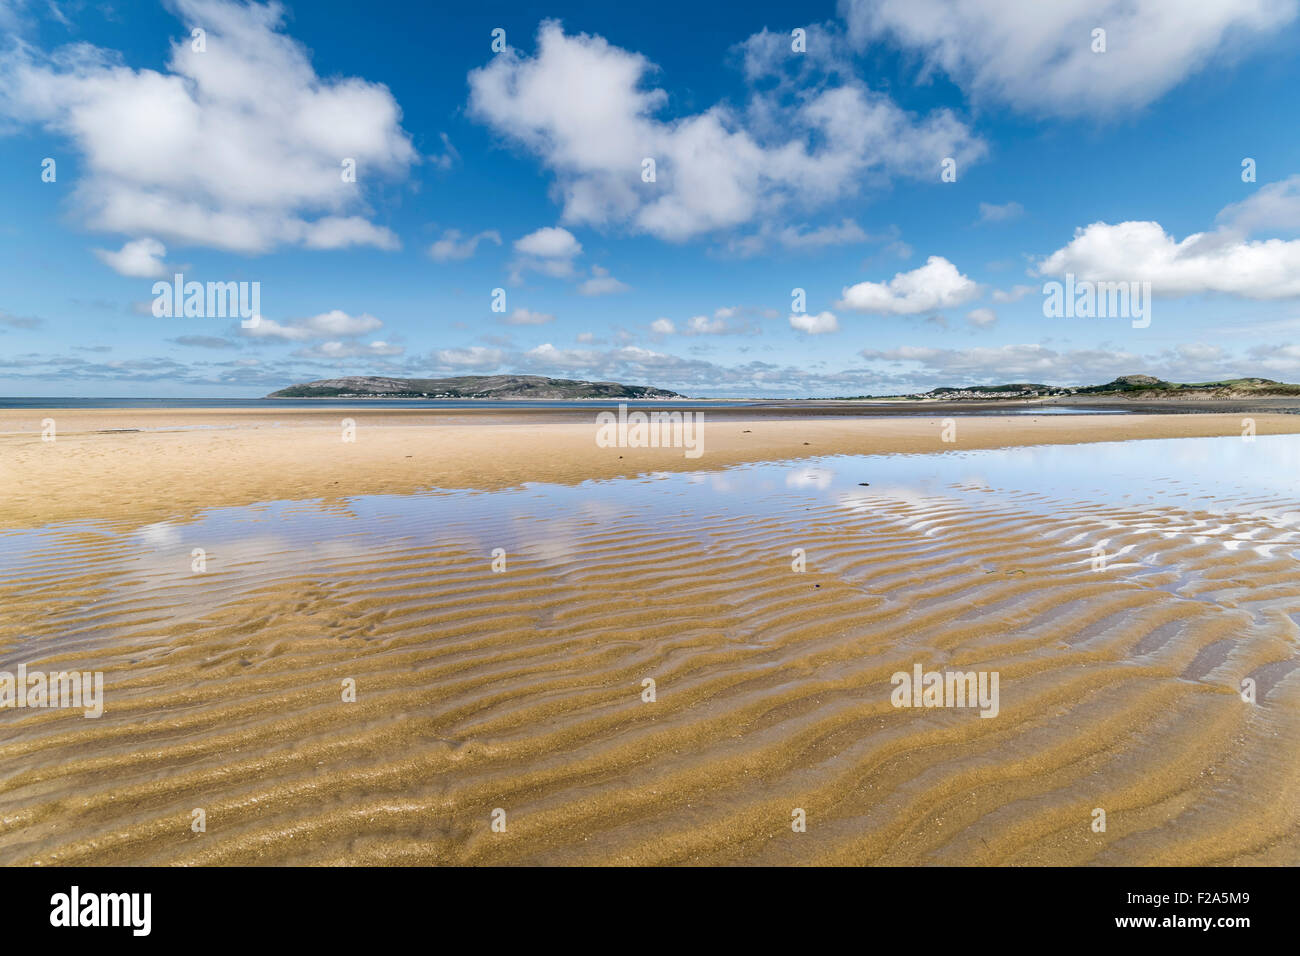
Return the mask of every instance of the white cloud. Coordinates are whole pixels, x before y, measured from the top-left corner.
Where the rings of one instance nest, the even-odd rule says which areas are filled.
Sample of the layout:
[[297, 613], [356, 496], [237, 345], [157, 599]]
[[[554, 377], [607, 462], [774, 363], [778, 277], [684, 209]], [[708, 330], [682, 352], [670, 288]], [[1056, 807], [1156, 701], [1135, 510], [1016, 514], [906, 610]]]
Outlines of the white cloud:
[[145, 237], [140, 239], [128, 241], [117, 251], [98, 249], [92, 250], [97, 257], [120, 275], [136, 278], [158, 278], [169, 275], [169, 267], [161, 260], [166, 254], [166, 249], [163, 243], [151, 237]]
[[1057, 276], [1071, 273], [1083, 280], [1151, 282], [1152, 293], [1173, 296], [1217, 292], [1257, 299], [1271, 299], [1300, 296], [1300, 240], [1248, 240], [1232, 230], [1193, 234], [1179, 242], [1156, 222], [1124, 222], [1115, 225], [1099, 222], [1077, 230], [1073, 240], [1038, 263], [1035, 269], [1042, 276]]
[[870, 241], [871, 237], [852, 219], [846, 218], [837, 225], [829, 225], [814, 229], [802, 229], [795, 227], [786, 227], [777, 234], [778, 241], [787, 248], [796, 249], [817, 249], [829, 246]]
[[585, 349], [559, 349], [549, 342], [512, 357], [514, 366], [524, 369], [566, 373], [589, 379], [632, 382], [661, 380], [665, 372], [689, 370], [701, 380], [716, 381], [719, 367], [706, 362], [685, 359], [633, 345], [628, 345], [607, 350]]
[[582, 295], [592, 297], [603, 295], [623, 293], [630, 290], [630, 286], [614, 277], [610, 274], [609, 270], [599, 265], [592, 265], [591, 270], [591, 277], [578, 284], [577, 291]]
[[517, 308], [509, 315], [503, 318], [503, 322], [508, 325], [541, 325], [554, 321], [555, 317], [553, 314], [535, 312], [524, 308]]
[[1244, 235], [1255, 233], [1265, 229], [1292, 232], [1300, 230], [1300, 173], [1280, 181], [1261, 186], [1246, 199], [1226, 207], [1215, 217], [1220, 228]]
[[[1199, 0], [1193, 5], [1162, 0], [1021, 0], [840, 0], [853, 39], [863, 46], [885, 39], [922, 54], [927, 70], [940, 69], [978, 98], [998, 99], [1026, 111], [1065, 115], [1100, 114], [1145, 106], [1203, 67], [1214, 55], [1233, 50], [1243, 41], [1267, 39], [1296, 15], [1296, 0]], [[1106, 52], [1094, 53], [1092, 31], [1099, 26], [1106, 30]]]
[[[17, 43], [0, 57], [0, 115], [37, 124], [71, 139], [83, 156], [85, 173], [74, 192], [74, 201], [90, 229], [136, 236], [158, 236], [184, 243], [260, 254], [285, 243], [330, 249], [362, 244], [394, 249], [399, 243], [392, 231], [368, 221], [361, 186], [382, 176], [401, 175], [418, 159], [400, 122], [400, 107], [385, 86], [354, 77], [320, 78], [301, 44], [279, 31], [284, 12], [279, 5], [245, 5], [222, 0], [175, 0], [174, 7], [185, 24], [201, 24], [207, 32], [205, 52], [193, 51], [188, 35], [172, 43], [165, 72], [125, 67], [118, 54], [84, 44], [68, 45], [49, 57]], [[346, 157], [356, 161], [357, 183], [344, 183], [341, 163]]]
[[558, 349], [550, 343], [544, 343], [524, 353], [524, 359], [531, 364], [548, 368], [584, 366], [589, 366], [599, 360], [598, 353], [588, 350]]
[[667, 318], [658, 318], [651, 323], [650, 330], [656, 335], [670, 335], [679, 333], [688, 336], [713, 335], [729, 335], [750, 334], [759, 331], [756, 325], [743, 319], [741, 307], [719, 307], [710, 315], [702, 314], [691, 317], [684, 322], [679, 329], [676, 323]]
[[562, 227], [544, 227], [518, 239], [512, 244], [519, 256], [510, 263], [510, 281], [515, 284], [521, 283], [523, 271], [532, 270], [555, 278], [569, 278], [575, 275], [573, 260], [582, 253], [582, 247], [574, 235]]
[[964, 349], [913, 347], [863, 351], [859, 354], [870, 363], [888, 363], [901, 370], [896, 374], [927, 385], [996, 384], [1023, 382], [1062, 385], [1102, 384], [1124, 374], [1147, 374], [1170, 381], [1190, 382], [1218, 380], [1271, 372], [1280, 379], [1300, 371], [1300, 346], [1289, 356], [1273, 347], [1248, 350], [1246, 360], [1230, 355], [1220, 346], [1194, 342], [1178, 345], [1145, 355], [1106, 347], [1058, 350], [1039, 344], [1020, 344]]
[[728, 330], [726, 321], [721, 317], [711, 317], [703, 315], [698, 315], [688, 319], [683, 334], [692, 335], [717, 334], [725, 334]]
[[1300, 345], [1290, 344], [1252, 346], [1247, 353], [1251, 360], [1250, 367], [1254, 373], [1294, 382], [1300, 379]]
[[495, 230], [486, 230], [472, 236], [463, 238], [461, 232], [455, 229], [448, 229], [443, 233], [442, 237], [433, 243], [429, 250], [429, 254], [435, 261], [444, 262], [469, 259], [473, 256], [480, 242], [489, 241], [499, 246], [503, 243], [500, 234]]
[[[857, 192], [863, 178], [901, 175], [930, 178], [942, 157], [954, 156], [962, 163], [976, 159], [985, 148], [950, 112], [939, 110], [921, 120], [901, 110], [887, 97], [850, 78], [838, 86], [818, 85], [787, 102], [774, 95], [755, 93], [750, 124], [724, 104], [667, 121], [656, 117], [668, 104], [667, 92], [645, 84], [654, 68], [644, 56], [615, 47], [599, 36], [565, 34], [558, 22], [546, 21], [539, 28], [536, 53], [530, 58], [511, 48], [469, 74], [471, 116], [534, 153], [554, 173], [566, 223], [619, 226], [674, 241], [743, 224], [795, 200], [801, 205], [824, 204]], [[643, 159], [656, 161], [656, 181], [642, 181]]]
[[789, 323], [792, 328], [813, 335], [837, 332], [839, 328], [838, 319], [832, 312], [824, 311], [816, 315], [805, 313], [794, 313], [789, 316]]
[[593, 276], [579, 285], [578, 292], [583, 295], [590, 296], [597, 296], [607, 294], [614, 294], [629, 291], [631, 287], [612, 276], [607, 269], [598, 265], [593, 265], [591, 271]]
[[264, 318], [254, 327], [239, 329], [242, 335], [259, 338], [275, 338], [292, 341], [363, 335], [381, 328], [383, 324], [380, 320], [369, 314], [353, 316], [337, 309], [311, 317], [297, 320], [284, 324]]
[[338, 359], [362, 357], [386, 357], [399, 356], [405, 352], [404, 347], [390, 344], [383, 341], [373, 341], [367, 344], [351, 341], [328, 341], [299, 350], [294, 353], [295, 357], [309, 359]]
[[908, 346], [885, 350], [863, 350], [860, 354], [868, 360], [887, 361], [915, 364], [940, 378], [969, 384], [1021, 382], [1048, 384], [1100, 383], [1112, 380], [1116, 375], [1145, 370], [1150, 364], [1137, 354], [1104, 349], [1078, 350], [1059, 352], [1040, 344], [1014, 344], [997, 347], [982, 347], [963, 350]]
[[689, 318], [682, 328], [682, 334], [690, 336], [703, 335], [727, 335], [752, 333], [755, 329], [752, 324], [739, 319], [740, 311], [739, 307], [720, 307], [711, 315], [697, 315]]
[[387, 250], [400, 249], [400, 242], [394, 233], [385, 227], [378, 226], [359, 216], [326, 216], [309, 223], [298, 224], [287, 224], [281, 234], [285, 241], [297, 241], [307, 248], [320, 250], [341, 249], [353, 246], [371, 246]]
[[973, 310], [966, 314], [966, 318], [969, 323], [980, 328], [986, 328], [997, 322], [997, 316], [993, 309], [982, 307]]
[[522, 254], [539, 258], [570, 259], [582, 252], [581, 245], [571, 232], [561, 227], [544, 227], [515, 241], [514, 248]]
[[578, 293], [587, 296], [595, 296], [627, 292], [631, 287], [612, 276], [598, 276], [586, 280], [578, 286]]
[[468, 348], [435, 350], [432, 357], [439, 366], [456, 369], [460, 368], [489, 369], [498, 367], [502, 362], [504, 354], [500, 349], [476, 346]]
[[837, 224], [830, 224], [814, 228], [804, 225], [795, 225], [778, 228], [766, 221], [753, 234], [730, 237], [725, 245], [727, 252], [743, 257], [760, 254], [774, 244], [793, 251], [813, 251], [839, 245], [862, 244], [878, 244], [882, 246], [881, 251], [905, 259], [913, 253], [911, 247], [901, 240], [900, 229], [893, 225], [877, 233], [868, 232], [851, 218], [845, 218]]
[[979, 285], [959, 272], [953, 264], [941, 256], [930, 256], [925, 265], [911, 271], [899, 273], [887, 282], [863, 282], [844, 289], [836, 307], [877, 314], [909, 315], [961, 305], [973, 299], [979, 292]]

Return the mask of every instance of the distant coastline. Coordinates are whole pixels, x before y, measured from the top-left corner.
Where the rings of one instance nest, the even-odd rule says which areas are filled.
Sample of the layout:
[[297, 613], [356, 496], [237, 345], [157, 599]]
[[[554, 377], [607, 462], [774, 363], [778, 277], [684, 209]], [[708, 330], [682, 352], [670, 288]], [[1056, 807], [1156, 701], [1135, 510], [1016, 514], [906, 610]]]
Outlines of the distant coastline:
[[[308, 398], [462, 400], [549, 400], [630, 399], [687, 400], [681, 393], [653, 386], [552, 378], [532, 375], [496, 375], [422, 379], [396, 378], [373, 376], [349, 376], [291, 385], [266, 395], [267, 399]], [[1256, 377], [1196, 383], [1171, 382], [1145, 375], [1123, 375], [1105, 384], [1088, 386], [1064, 386], [1035, 383], [1015, 383], [937, 387], [926, 392], [885, 395], [867, 395], [796, 399], [721, 399], [739, 401], [946, 402], [1059, 399], [1116, 397], [1165, 400], [1258, 398], [1269, 397], [1300, 398], [1300, 386]]]
[[[985, 386], [939, 387], [923, 393], [829, 397], [692, 397], [657, 387], [546, 378], [539, 376], [473, 376], [436, 380], [369, 378], [343, 378], [290, 386], [263, 397], [233, 398], [101, 397], [0, 397], [0, 409], [238, 409], [380, 407], [389, 409], [561, 411], [616, 407], [620, 404], [709, 408], [720, 414], [754, 414], [760, 417], [951, 414], [1105, 413], [1249, 413], [1300, 414], [1300, 385], [1250, 378], [1201, 383], [1175, 383], [1133, 374], [1096, 386], [1060, 386], [1026, 383]], [[398, 391], [419, 386], [440, 391]]]

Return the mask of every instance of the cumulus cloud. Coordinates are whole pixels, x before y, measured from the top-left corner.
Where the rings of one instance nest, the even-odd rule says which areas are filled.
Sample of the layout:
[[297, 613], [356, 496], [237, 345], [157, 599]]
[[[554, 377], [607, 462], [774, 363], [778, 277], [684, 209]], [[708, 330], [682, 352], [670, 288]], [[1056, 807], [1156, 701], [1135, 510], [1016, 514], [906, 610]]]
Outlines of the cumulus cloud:
[[441, 237], [430, 246], [429, 254], [435, 261], [442, 262], [465, 260], [473, 256], [480, 242], [488, 241], [500, 246], [503, 240], [497, 230], [486, 230], [470, 237], [462, 237], [462, 233], [455, 229], [446, 229]]
[[[950, 111], [938, 110], [921, 120], [850, 76], [838, 85], [812, 87], [791, 100], [757, 92], [749, 113], [742, 116], [723, 104], [670, 120], [658, 118], [668, 105], [668, 93], [646, 83], [654, 68], [643, 55], [616, 47], [598, 36], [566, 34], [558, 22], [546, 20], [539, 29], [535, 54], [528, 57], [512, 47], [469, 75], [469, 114], [508, 140], [534, 153], [552, 171], [565, 222], [601, 226], [614, 225], [674, 241], [743, 224], [793, 201], [801, 205], [828, 203], [857, 191], [863, 178], [903, 175], [930, 179], [944, 156], [974, 161], [985, 148]], [[644, 159], [655, 161], [655, 181], [642, 181]]]
[[687, 336], [718, 335], [734, 335], [751, 334], [759, 331], [755, 324], [744, 319], [741, 307], [718, 307], [711, 315], [703, 314], [690, 317], [679, 326], [673, 321], [667, 318], [659, 318], [653, 321], [650, 326], [651, 332], [660, 336], [680, 333]]
[[791, 328], [813, 335], [837, 332], [839, 329], [838, 318], [831, 311], [824, 311], [815, 315], [807, 313], [794, 313], [790, 315], [788, 320]]
[[581, 253], [582, 249], [581, 245], [571, 232], [561, 227], [544, 227], [515, 241], [514, 248], [522, 254], [542, 258], [571, 258]]
[[993, 309], [982, 307], [973, 310], [966, 314], [966, 319], [970, 324], [978, 328], [985, 328], [993, 325], [997, 320], [997, 316]]
[[166, 249], [163, 243], [154, 238], [147, 237], [128, 241], [117, 251], [98, 249], [93, 250], [97, 257], [120, 275], [136, 278], [160, 278], [168, 275], [169, 269], [162, 259], [166, 254]]
[[511, 281], [518, 284], [524, 271], [531, 270], [554, 277], [572, 277], [575, 273], [573, 261], [582, 251], [582, 246], [571, 232], [561, 227], [544, 227], [520, 238], [512, 244], [518, 256], [511, 264]]
[[[1203, 67], [1213, 56], [1247, 42], [1266, 39], [1296, 16], [1297, 0], [1198, 0], [1194, 8], [1164, 0], [1112, 0], [1041, 2], [1006, 2], [1002, 0], [839, 0], [852, 38], [862, 46], [887, 39], [922, 56], [926, 70], [941, 70], [977, 98], [1001, 100], [1025, 111], [1064, 115], [1104, 115], [1111, 111], [1137, 108], [1150, 103]], [[1094, 53], [1092, 31], [1099, 26], [1106, 30], [1106, 52]]]
[[979, 292], [979, 285], [959, 272], [951, 262], [940, 256], [930, 256], [925, 265], [911, 271], [898, 273], [889, 282], [862, 282], [844, 289], [836, 307], [869, 313], [897, 315], [911, 315], [961, 305], [973, 299]]
[[284, 323], [264, 318], [254, 326], [240, 329], [241, 334], [255, 338], [266, 338], [295, 341], [363, 335], [381, 328], [384, 323], [366, 312], [356, 317], [337, 309], [311, 317]]
[[1300, 173], [1280, 181], [1261, 186], [1246, 199], [1225, 207], [1215, 219], [1220, 229], [1242, 235], [1255, 234], [1265, 230], [1293, 233], [1300, 231]]
[[[91, 229], [260, 254], [285, 243], [321, 249], [361, 245], [395, 248], [399, 244], [393, 232], [368, 220], [360, 185], [378, 177], [402, 175], [418, 158], [400, 122], [401, 110], [386, 86], [354, 77], [320, 78], [313, 69], [307, 49], [281, 31], [283, 10], [279, 5], [242, 4], [223, 0], [176, 0], [172, 5], [183, 22], [206, 30], [206, 50], [195, 52], [188, 36], [172, 43], [165, 72], [126, 67], [117, 53], [84, 44], [70, 45], [49, 56], [17, 42], [0, 56], [0, 117], [37, 124], [68, 137], [82, 154], [85, 173], [73, 192], [75, 205]], [[344, 182], [343, 160], [355, 160], [357, 182]]]
[[552, 314], [531, 311], [524, 308], [518, 308], [501, 320], [506, 324], [518, 326], [529, 325], [541, 325], [554, 321], [556, 317]]
[[1045, 277], [1073, 273], [1077, 278], [1094, 281], [1129, 281], [1150, 282], [1153, 294], [1172, 296], [1216, 292], [1256, 299], [1273, 299], [1300, 296], [1300, 240], [1248, 240], [1231, 231], [1192, 234], [1180, 241], [1166, 231], [1155, 221], [1112, 223], [1098, 222], [1077, 230], [1072, 241], [1037, 263], [1036, 271]]
[[595, 296], [625, 292], [629, 290], [630, 286], [611, 276], [595, 277], [586, 280], [578, 286], [579, 293], [586, 296]]
[[1150, 281], [1153, 293], [1172, 297], [1214, 292], [1261, 300], [1300, 297], [1300, 239], [1251, 238], [1266, 230], [1292, 234], [1300, 233], [1300, 174], [1261, 187], [1246, 200], [1228, 205], [1217, 215], [1213, 230], [1191, 234], [1180, 241], [1155, 221], [1133, 221], [1114, 224], [1098, 222], [1077, 230], [1071, 242], [1035, 263], [1036, 274], [1053, 277], [1072, 272], [1077, 278], [1095, 281]]
[[592, 266], [592, 277], [581, 283], [578, 287], [578, 293], [587, 296], [595, 296], [620, 293], [628, 291], [631, 287], [609, 274], [608, 270], [598, 266]]
[[689, 336], [708, 335], [734, 335], [749, 334], [755, 332], [755, 327], [741, 318], [741, 310], [737, 307], [719, 307], [710, 315], [697, 315], [689, 318], [684, 324], [681, 330], [682, 334]]
[[683, 334], [692, 335], [726, 334], [728, 330], [727, 322], [724, 318], [717, 316], [711, 317], [704, 315], [698, 315], [687, 319]]
[[1248, 350], [1247, 354], [1251, 361], [1250, 367], [1257, 374], [1293, 382], [1300, 379], [1300, 345], [1285, 343], [1255, 346]]

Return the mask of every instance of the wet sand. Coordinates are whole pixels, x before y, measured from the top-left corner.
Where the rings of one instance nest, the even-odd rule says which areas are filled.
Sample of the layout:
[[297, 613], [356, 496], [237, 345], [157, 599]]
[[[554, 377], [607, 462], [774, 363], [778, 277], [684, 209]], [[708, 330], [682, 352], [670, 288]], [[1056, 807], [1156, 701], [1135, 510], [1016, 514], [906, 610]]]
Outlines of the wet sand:
[[[940, 442], [940, 419], [732, 421], [706, 426], [705, 455], [691, 462], [679, 450], [597, 449], [590, 424], [431, 425], [414, 414], [372, 422], [359, 410], [356, 443], [342, 443], [332, 410], [278, 413], [249, 428], [244, 413], [59, 412], [56, 443], [29, 432], [1, 435], [0, 668], [104, 670], [107, 708], [97, 721], [64, 711], [0, 710], [0, 864], [32, 864], [1289, 864], [1300, 863], [1300, 641], [1296, 538], [1262, 510], [1276, 500], [1234, 500], [1232, 520], [1208, 509], [1065, 500], [1052, 493], [908, 497], [867, 486], [830, 501], [778, 488], [739, 492], [730, 504], [699, 497], [690, 481], [727, 482], [726, 473], [630, 480], [612, 500], [571, 486], [580, 480], [824, 455], [934, 451], [1140, 437], [1241, 434], [1238, 416], [1125, 416], [959, 419], [956, 444]], [[928, 668], [999, 671], [1002, 700], [994, 720], [967, 709], [893, 708], [889, 675], [919, 662]], [[569, 497], [501, 490], [526, 481], [557, 482]], [[1118, 558], [1101, 572], [1090, 569], [1090, 547], [1101, 539]], [[176, 428], [201, 424], [240, 428], [103, 434], [104, 427]], [[1296, 418], [1257, 419], [1259, 434], [1300, 431]], [[404, 505], [349, 495], [422, 493]], [[194, 574], [189, 554], [205, 542], [209, 568]], [[1258, 705], [1240, 700], [1241, 678], [1257, 681]], [[214, 524], [213, 509], [275, 501], [232, 513]], [[433, 492], [436, 487], [496, 489], [493, 495]], [[492, 571], [494, 547], [509, 551], [506, 571]], [[193, 809], [206, 810], [206, 833], [191, 830]], [[794, 547], [806, 550], [807, 571], [792, 571]], [[807, 832], [791, 830], [793, 810], [806, 812]], [[1092, 830], [1095, 808], [1107, 810], [1106, 832]], [[343, 681], [356, 681], [357, 702], [342, 701]], [[506, 832], [492, 832], [494, 810], [505, 810]]]
[[[807, 415], [792, 420], [754, 417], [755, 412], [705, 413], [703, 454], [688, 459], [680, 448], [600, 448], [596, 443], [595, 410], [486, 411], [358, 408], [236, 410], [30, 410], [0, 412], [0, 527], [32, 527], [54, 521], [93, 518], [159, 519], [190, 515], [206, 508], [286, 499], [339, 498], [357, 494], [411, 493], [432, 488], [500, 489], [531, 481], [569, 483], [590, 479], [628, 477], [650, 471], [708, 470], [746, 462], [784, 460], [823, 454], [923, 453], [996, 447], [1171, 437], [1240, 436], [1243, 418], [1237, 414], [1171, 415], [1063, 415], [954, 416], [953, 442], [944, 441], [943, 416], [852, 417]], [[1300, 433], [1300, 415], [1261, 415], [1253, 417], [1258, 434]], [[56, 441], [41, 442], [41, 421], [54, 418]], [[344, 442], [343, 420], [356, 422], [355, 441]]]

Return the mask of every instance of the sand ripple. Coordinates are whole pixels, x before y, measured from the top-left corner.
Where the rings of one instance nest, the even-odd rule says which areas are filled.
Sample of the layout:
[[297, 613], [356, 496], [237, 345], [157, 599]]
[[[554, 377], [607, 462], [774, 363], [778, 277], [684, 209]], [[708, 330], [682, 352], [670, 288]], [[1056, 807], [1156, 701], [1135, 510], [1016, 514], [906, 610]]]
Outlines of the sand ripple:
[[[335, 503], [356, 530], [311, 536], [320, 503], [289, 504], [210, 547], [208, 573], [190, 573], [186, 528], [55, 529], [25, 535], [0, 584], [0, 668], [104, 670], [107, 712], [97, 721], [64, 711], [0, 711], [0, 862], [11, 864], [441, 863], [1230, 864], [1300, 862], [1300, 588], [1297, 531], [1270, 512], [1225, 515], [1012, 497], [906, 496], [872, 488], [749, 514], [743, 505], [706, 510], [643, 483], [655, 509], [566, 506], [520, 493], [487, 520], [444, 507], [358, 515]], [[926, 668], [999, 671], [1002, 710], [990, 720], [969, 709], [894, 709], [889, 676], [918, 662]], [[504, 575], [490, 569], [498, 541], [510, 554]], [[1257, 705], [1238, 695], [1244, 677], [1256, 680]], [[791, 572], [794, 547], [807, 550], [807, 572]], [[191, 832], [192, 809], [206, 810], [207, 832]], [[1104, 571], [1091, 570], [1095, 543], [1110, 555]], [[807, 833], [791, 830], [794, 808], [807, 812]], [[344, 679], [356, 680], [357, 703], [341, 700]], [[506, 832], [492, 832], [493, 809], [506, 810]], [[1106, 810], [1106, 832], [1091, 829], [1093, 808]], [[643, 679], [656, 681], [657, 701], [642, 701]]]

